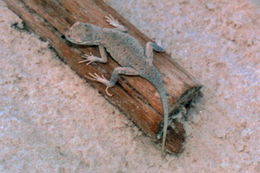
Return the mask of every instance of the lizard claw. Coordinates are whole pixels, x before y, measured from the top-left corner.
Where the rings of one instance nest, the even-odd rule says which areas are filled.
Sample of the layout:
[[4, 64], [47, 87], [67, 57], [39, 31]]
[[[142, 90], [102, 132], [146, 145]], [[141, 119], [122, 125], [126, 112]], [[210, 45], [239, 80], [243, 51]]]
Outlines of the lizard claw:
[[78, 63], [86, 63], [86, 65], [90, 65], [91, 63], [96, 62], [94, 61], [98, 58], [95, 56], [94, 57], [91, 51], [89, 55], [87, 54], [83, 55], [84, 60], [79, 61]]
[[164, 47], [161, 45], [163, 45], [163, 41], [160, 39], [155, 39], [155, 43], [160, 47]]
[[95, 81], [96, 81], [96, 76], [94, 75], [98, 75], [96, 73], [92, 74], [94, 73], [89, 73], [89, 76], [85, 75], [84, 77], [85, 77], [90, 80]]
[[119, 20], [117, 20], [110, 14], [107, 16], [105, 16], [106, 21], [111, 25], [115, 27], [118, 27], [116, 26], [120, 25], [118, 21]]
[[101, 75], [101, 76], [96, 73], [89, 73], [89, 76], [85, 75], [86, 78], [90, 80], [99, 82], [107, 86], [105, 90], [105, 91], [108, 96], [112, 96], [112, 95], [108, 90], [111, 86], [110, 87], [110, 82], [103, 76], [105, 75]]
[[107, 95], [111, 97], [112, 96], [114, 96], [107, 90], [111, 87], [106, 87], [105, 91]]

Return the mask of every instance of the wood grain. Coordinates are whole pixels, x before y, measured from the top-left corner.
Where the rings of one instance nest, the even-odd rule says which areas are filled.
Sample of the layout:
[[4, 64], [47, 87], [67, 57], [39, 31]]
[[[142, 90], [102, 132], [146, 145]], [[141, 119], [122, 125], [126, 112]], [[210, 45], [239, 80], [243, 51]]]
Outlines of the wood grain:
[[[110, 58], [107, 64], [95, 64], [87, 66], [83, 64], [79, 64], [78, 61], [82, 60], [81, 55], [92, 52], [95, 56], [100, 56], [97, 47], [76, 46], [69, 43], [64, 39], [63, 34], [69, 29], [71, 25], [77, 21], [85, 22], [95, 24], [101, 27], [111, 27], [105, 22], [104, 17], [109, 14], [118, 19], [128, 30], [130, 34], [140, 41], [143, 47], [147, 41], [151, 40], [137, 29], [130, 23], [121, 16], [113, 9], [107, 5], [101, 0], [14, 0], [6, 0], [8, 7], [24, 20], [26, 24], [31, 30], [50, 43], [64, 62], [81, 77], [88, 73], [94, 73], [103, 74], [107, 77], [111, 77], [109, 75], [118, 64]], [[116, 86], [111, 89], [112, 97], [108, 97], [104, 91], [105, 87], [101, 84], [95, 82], [89, 81], [94, 88], [98, 89], [105, 98], [119, 109], [140, 127], [146, 134], [150, 136], [156, 141], [156, 135], [161, 127], [161, 122], [163, 117], [162, 112], [163, 112], [159, 96], [154, 87], [147, 81], [140, 77], [132, 77], [122, 76]], [[154, 63], [160, 70], [169, 95], [169, 102], [171, 114], [171, 118], [180, 111], [181, 106], [190, 109], [190, 104], [200, 93], [201, 85], [179, 65], [171, 59], [169, 55], [165, 53], [155, 53]], [[168, 152], [178, 153], [183, 150], [183, 143], [185, 139], [185, 132], [182, 123], [174, 121], [175, 129], [169, 127], [166, 145]]]

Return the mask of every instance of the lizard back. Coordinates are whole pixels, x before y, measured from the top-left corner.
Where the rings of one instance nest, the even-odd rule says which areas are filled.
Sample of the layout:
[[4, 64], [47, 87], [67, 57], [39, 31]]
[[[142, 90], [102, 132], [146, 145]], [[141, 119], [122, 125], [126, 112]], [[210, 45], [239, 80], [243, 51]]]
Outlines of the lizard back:
[[106, 49], [114, 60], [118, 62], [121, 66], [127, 66], [135, 68], [139, 69], [138, 68], [138, 67], [144, 65], [146, 57], [144, 51], [144, 49], [140, 43], [135, 38], [128, 34], [112, 29], [107, 29], [103, 32], [103, 36], [101, 42], [101, 43]]

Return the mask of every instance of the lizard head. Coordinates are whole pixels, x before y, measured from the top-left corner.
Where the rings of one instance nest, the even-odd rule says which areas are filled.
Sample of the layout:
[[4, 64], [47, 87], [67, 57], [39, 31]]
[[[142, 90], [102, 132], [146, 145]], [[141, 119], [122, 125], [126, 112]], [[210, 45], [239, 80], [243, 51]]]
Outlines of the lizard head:
[[65, 34], [66, 39], [71, 42], [75, 44], [84, 45], [95, 45], [97, 32], [98, 32], [100, 28], [94, 25], [80, 22], [76, 22]]

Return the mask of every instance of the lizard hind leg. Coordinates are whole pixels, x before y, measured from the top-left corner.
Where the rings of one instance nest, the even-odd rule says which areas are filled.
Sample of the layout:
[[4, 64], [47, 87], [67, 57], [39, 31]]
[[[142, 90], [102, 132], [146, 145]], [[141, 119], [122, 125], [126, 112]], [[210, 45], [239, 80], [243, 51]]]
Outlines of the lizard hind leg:
[[164, 52], [164, 49], [162, 48], [160, 43], [162, 42], [160, 41], [157, 42], [159, 43], [155, 42], [147, 42], [146, 45], [145, 50], [145, 54], [148, 59], [149, 64], [152, 65], [153, 59], [153, 50], [157, 51], [158, 52]]
[[96, 73], [89, 73], [89, 76], [85, 75], [85, 76], [87, 79], [99, 82], [105, 85], [106, 85], [106, 87], [105, 91], [108, 96], [112, 96], [113, 95], [109, 93], [108, 89], [111, 87], [110, 84], [109, 80], [108, 80], [103, 76], [105, 75], [99, 75]]
[[84, 76], [88, 79], [99, 82], [105, 85], [106, 87], [106, 93], [108, 96], [112, 96], [112, 94], [110, 94], [108, 90], [109, 88], [114, 86], [118, 80], [119, 79], [119, 75], [139, 75], [139, 72], [134, 69], [130, 67], [116, 67], [113, 71], [110, 80], [106, 79], [102, 74], [101, 76], [95, 73], [89, 73], [89, 76]]

